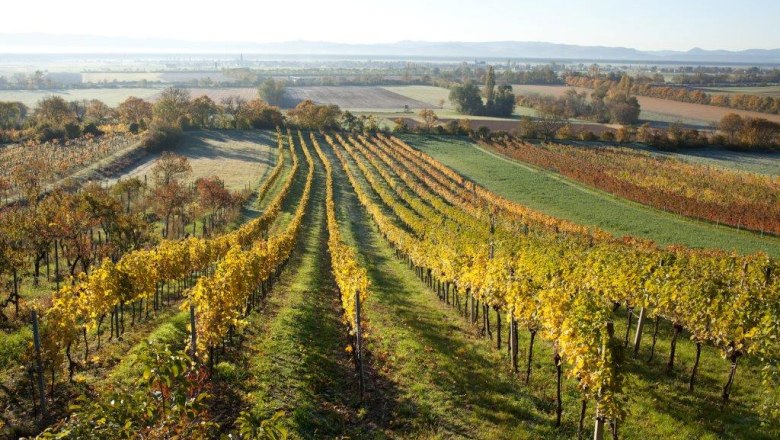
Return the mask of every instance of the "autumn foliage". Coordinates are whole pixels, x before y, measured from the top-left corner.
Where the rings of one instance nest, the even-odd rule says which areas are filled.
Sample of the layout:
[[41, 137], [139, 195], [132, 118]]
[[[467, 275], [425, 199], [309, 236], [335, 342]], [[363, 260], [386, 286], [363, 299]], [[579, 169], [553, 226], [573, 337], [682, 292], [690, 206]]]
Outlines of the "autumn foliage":
[[713, 222], [756, 231], [780, 234], [780, 181], [768, 176], [733, 171], [666, 158], [627, 148], [566, 146], [550, 143], [538, 145], [516, 140], [485, 142], [487, 147], [504, 155], [554, 171], [586, 184], [619, 196], [660, 209]]
[[[780, 114], [780, 98], [769, 96], [763, 96], [748, 94], [713, 94], [685, 87], [673, 87], [654, 84], [645, 81], [633, 83], [630, 92], [636, 95], [665, 99], [683, 102], [718, 106], [742, 110], [774, 114]], [[618, 82], [609, 79], [582, 75], [570, 75], [565, 78], [567, 86], [597, 89], [601, 87], [611, 87]]]

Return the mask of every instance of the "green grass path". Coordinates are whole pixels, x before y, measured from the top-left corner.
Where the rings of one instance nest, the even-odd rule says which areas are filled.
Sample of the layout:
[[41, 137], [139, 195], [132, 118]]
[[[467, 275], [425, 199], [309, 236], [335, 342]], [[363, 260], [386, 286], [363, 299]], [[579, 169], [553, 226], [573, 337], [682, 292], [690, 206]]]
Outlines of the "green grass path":
[[354, 425], [359, 406], [355, 375], [350, 356], [346, 351], [346, 328], [341, 322], [341, 316], [335, 284], [330, 273], [329, 257], [327, 253], [324, 208], [324, 175], [321, 167], [318, 163], [311, 200], [297, 248], [282, 277], [272, 290], [262, 311], [254, 315], [247, 331], [244, 350], [246, 380], [242, 387], [247, 402], [254, 412], [265, 418], [280, 410], [286, 412], [286, 423], [293, 438], [330, 438], [357, 429]]
[[630, 235], [654, 240], [661, 245], [678, 244], [700, 248], [718, 248], [746, 253], [763, 251], [773, 256], [780, 256], [780, 239], [760, 236], [754, 233], [694, 220], [648, 207], [584, 186], [551, 172], [535, 168], [484, 150], [464, 138], [410, 135], [403, 135], [401, 138], [467, 177], [500, 195], [534, 209], [556, 217], [569, 220], [582, 225], [599, 227], [617, 236]]

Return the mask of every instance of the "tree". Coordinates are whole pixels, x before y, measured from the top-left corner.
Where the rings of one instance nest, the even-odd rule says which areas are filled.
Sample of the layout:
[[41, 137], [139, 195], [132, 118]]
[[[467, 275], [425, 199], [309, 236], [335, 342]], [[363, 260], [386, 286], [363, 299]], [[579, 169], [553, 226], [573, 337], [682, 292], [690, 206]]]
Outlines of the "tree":
[[778, 140], [778, 135], [780, 135], [780, 124], [761, 118], [754, 118], [748, 117], [743, 119], [743, 125], [739, 137], [742, 145], [755, 149], [768, 149], [776, 144]]
[[740, 115], [734, 113], [730, 113], [722, 117], [718, 125], [718, 128], [726, 137], [728, 144], [733, 145], [737, 143], [737, 134], [742, 130], [743, 124], [743, 120]]
[[400, 133], [405, 133], [409, 131], [408, 123], [406, 119], [407, 118], [401, 118], [399, 117], [392, 121], [396, 124], [394, 125], [393, 131]]
[[175, 215], [183, 215], [185, 206], [189, 200], [190, 194], [186, 187], [176, 180], [171, 180], [169, 183], [158, 186], [154, 189], [154, 195], [155, 205], [157, 213], [165, 219], [163, 233], [163, 237], [169, 237], [169, 228], [171, 217]]
[[117, 114], [121, 122], [128, 124], [140, 124], [144, 121], [149, 121], [152, 117], [152, 104], [140, 98], [131, 96], [117, 106]]
[[87, 100], [75, 100], [68, 102], [68, 104], [73, 112], [76, 116], [76, 120], [79, 122], [83, 121], [86, 115], [88, 102]]
[[67, 123], [73, 123], [77, 121], [77, 115], [72, 106], [59, 96], [53, 96], [40, 100], [37, 104], [34, 110], [34, 117], [38, 126], [64, 127]]
[[266, 102], [274, 106], [281, 106], [285, 93], [285, 85], [284, 81], [276, 81], [272, 78], [268, 78], [262, 83], [258, 89], [259, 96]]
[[49, 180], [53, 171], [47, 160], [42, 157], [32, 158], [26, 162], [15, 166], [11, 171], [11, 181], [19, 190], [21, 194], [28, 203], [35, 204], [38, 200], [43, 191], [43, 183]]
[[468, 135], [471, 131], [471, 120], [464, 118], [458, 120], [458, 130], [461, 134], [465, 134]]
[[27, 106], [20, 102], [0, 102], [0, 129], [6, 129], [20, 127], [22, 123], [28, 114], [28, 110]]
[[197, 127], [210, 128], [214, 126], [214, 119], [219, 114], [221, 109], [219, 107], [211, 98], [205, 95], [203, 95], [191, 101], [190, 108], [190, 117], [192, 125]]
[[298, 125], [300, 128], [317, 130], [319, 129], [338, 128], [342, 112], [337, 105], [319, 105], [310, 100], [304, 100], [293, 109], [289, 111], [288, 115], [294, 124]]
[[652, 144], [656, 142], [657, 135], [655, 130], [651, 127], [649, 123], [643, 123], [637, 131], [636, 137], [637, 141], [645, 143]]
[[177, 154], [169, 152], [164, 152], [152, 168], [151, 172], [156, 186], [165, 186], [185, 178], [190, 174], [192, 170], [187, 158]]
[[126, 178], [120, 178], [111, 188], [112, 193], [118, 198], [124, 197], [126, 200], [126, 213], [130, 213], [131, 201], [137, 197], [144, 185], [140, 178], [136, 177], [130, 177]]
[[341, 125], [344, 130], [350, 132], [363, 132], [363, 121], [359, 118], [349, 111], [345, 111], [342, 116], [341, 121]]
[[634, 124], [638, 122], [640, 113], [640, 106], [636, 97], [627, 97], [621, 94], [617, 94], [605, 100], [610, 117], [610, 122], [626, 125]]
[[526, 138], [536, 138], [538, 130], [537, 129], [537, 125], [530, 116], [522, 116], [519, 124], [518, 131], [519, 136]]
[[633, 135], [633, 129], [629, 126], [621, 126], [617, 131], [616, 135], [615, 140], [620, 143], [624, 143], [631, 142]]
[[163, 90], [153, 107], [153, 117], [156, 122], [164, 127], [184, 127], [188, 122], [188, 115], [190, 104], [190, 95], [188, 90], [179, 88], [171, 87]]
[[512, 85], [500, 85], [493, 98], [492, 105], [490, 102], [486, 107], [486, 114], [493, 116], [508, 117], [512, 115], [516, 104], [516, 100], [515, 96], [512, 92]]
[[587, 96], [585, 92], [578, 93], [575, 88], [570, 88], [564, 93], [563, 100], [563, 106], [564, 116], [568, 118], [575, 118], [589, 114], [590, 109], [587, 102]]
[[360, 119], [362, 123], [364, 132], [374, 132], [379, 129], [379, 125], [376, 117], [373, 113], [369, 115], [361, 115]]
[[112, 109], [107, 105], [101, 101], [97, 99], [88, 100], [85, 107], [85, 116], [87, 119], [97, 123], [103, 122], [103, 121], [112, 117], [113, 113]]
[[247, 101], [242, 97], [238, 95], [232, 95], [222, 99], [221, 103], [224, 107], [225, 113], [230, 116], [233, 122], [233, 128], [239, 128], [239, 114], [241, 113], [243, 108]]
[[485, 91], [484, 90], [485, 96], [486, 105], [489, 109], [493, 106], [495, 93], [495, 74], [493, 66], [489, 66], [486, 76]]
[[547, 112], [543, 112], [538, 119], [536, 125], [539, 132], [545, 141], [552, 139], [558, 131], [560, 129], [566, 124], [566, 120], [557, 114]]
[[220, 209], [228, 208], [233, 200], [230, 191], [225, 188], [224, 181], [217, 176], [213, 176], [208, 178], [201, 178], [196, 180], [195, 185], [199, 204], [202, 208], [210, 210], [213, 215]]
[[479, 89], [471, 80], [466, 80], [462, 85], [458, 84], [453, 85], [450, 91], [449, 98], [459, 113], [471, 115], [478, 115], [482, 113], [484, 109], [484, 107]]
[[284, 117], [278, 107], [272, 106], [260, 99], [253, 99], [245, 104], [241, 109], [237, 115], [240, 127], [244, 128], [267, 129], [277, 127], [284, 123]]
[[438, 117], [433, 110], [429, 109], [424, 109], [419, 112], [419, 116], [422, 118], [425, 129], [429, 132], [431, 131], [438, 120]]

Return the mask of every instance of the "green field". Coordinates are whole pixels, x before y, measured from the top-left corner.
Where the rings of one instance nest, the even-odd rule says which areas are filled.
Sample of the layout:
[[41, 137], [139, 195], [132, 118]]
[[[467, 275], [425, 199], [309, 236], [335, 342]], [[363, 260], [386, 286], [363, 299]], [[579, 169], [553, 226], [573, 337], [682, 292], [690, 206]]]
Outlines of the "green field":
[[630, 235], [650, 239], [662, 245], [679, 244], [699, 248], [718, 248], [748, 253], [762, 251], [775, 256], [780, 255], [780, 239], [760, 236], [753, 233], [691, 220], [681, 216], [660, 211], [618, 198], [591, 188], [582, 186], [556, 174], [525, 165], [486, 151], [465, 139], [403, 135], [403, 139], [464, 175], [498, 194], [550, 215], [585, 225], [596, 226], [618, 236]]
[[[445, 88], [432, 86], [392, 86], [383, 88], [391, 91], [406, 97], [424, 102], [429, 103], [440, 118], [451, 118], [455, 119], [466, 118], [473, 120], [506, 120], [506, 118], [500, 118], [485, 116], [472, 116], [460, 114], [455, 110], [453, 105], [449, 100], [449, 90]], [[514, 117], [525, 116], [536, 116], [537, 112], [532, 108], [517, 106], [514, 112]], [[444, 107], [439, 106], [442, 99], [444, 102]]]

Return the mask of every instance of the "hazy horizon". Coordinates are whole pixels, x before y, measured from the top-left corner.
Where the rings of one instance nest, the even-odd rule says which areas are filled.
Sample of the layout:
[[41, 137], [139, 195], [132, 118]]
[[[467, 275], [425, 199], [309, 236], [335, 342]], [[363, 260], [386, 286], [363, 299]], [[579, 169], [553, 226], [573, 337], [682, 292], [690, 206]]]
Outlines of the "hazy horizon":
[[[276, 43], [302, 41], [353, 44], [393, 43], [403, 41], [446, 42], [492, 42], [513, 41], [631, 48], [643, 51], [686, 51], [692, 48], [715, 50], [780, 49], [780, 33], [772, 31], [776, 17], [780, 15], [780, 3], [763, 0], [747, 0], [738, 9], [724, 0], [686, 2], [663, 0], [639, 6], [631, 2], [608, 0], [587, 3], [567, 0], [552, 5], [523, 1], [497, 0], [467, 1], [456, 4], [442, 0], [423, 2], [399, 0], [391, 4], [336, 0], [325, 3], [308, 0], [298, 0], [292, 9], [288, 3], [246, 4], [233, 0], [225, 0], [215, 9], [213, 2], [194, 0], [185, 9], [178, 5], [148, 0], [139, 0], [121, 11], [121, 17], [107, 17], [105, 4], [94, 0], [78, 0], [67, 2], [45, 0], [34, 3], [11, 3], [5, 6], [8, 17], [18, 17], [5, 23], [1, 35], [36, 33], [104, 38], [166, 39], [192, 42], [235, 43]], [[723, 20], [722, 13], [728, 7], [729, 21]]]

